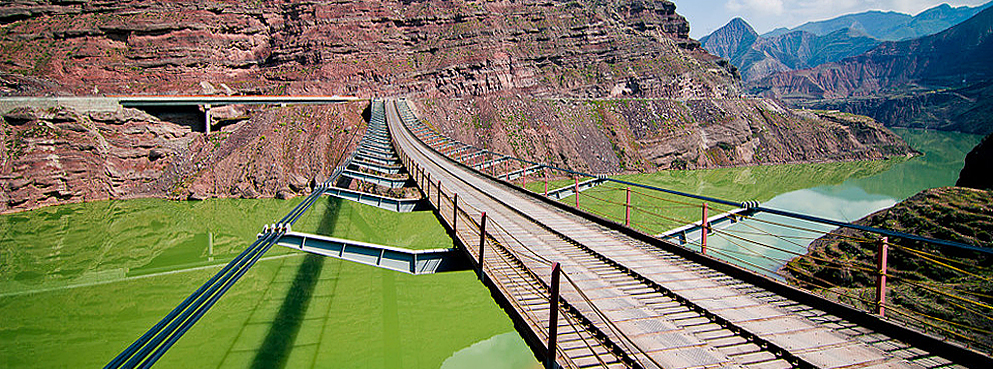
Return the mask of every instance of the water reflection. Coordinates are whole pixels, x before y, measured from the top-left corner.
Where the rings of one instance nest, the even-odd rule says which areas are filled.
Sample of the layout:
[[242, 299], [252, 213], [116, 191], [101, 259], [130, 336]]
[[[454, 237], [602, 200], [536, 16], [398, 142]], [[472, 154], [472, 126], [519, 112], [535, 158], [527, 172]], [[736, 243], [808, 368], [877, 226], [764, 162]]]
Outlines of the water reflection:
[[0, 226], [4, 236], [0, 246], [5, 262], [0, 272], [0, 293], [7, 294], [23, 291], [42, 290], [63, 286], [84, 285], [111, 280], [226, 263], [246, 246], [245, 240], [253, 239], [259, 225], [277, 218], [278, 214], [288, 210], [295, 202], [267, 200], [252, 201], [214, 200], [199, 202], [175, 202], [153, 199], [122, 201], [103, 201], [44, 208], [0, 217]]
[[[916, 149], [926, 155], [903, 161], [896, 161], [887, 169], [864, 176], [853, 174], [839, 184], [828, 184], [782, 193], [761, 204], [765, 207], [791, 211], [840, 221], [851, 222], [893, 205], [925, 189], [954, 185], [963, 166], [965, 156], [980, 140], [981, 136], [946, 132], [894, 130]], [[771, 275], [793, 257], [806, 253], [807, 246], [815, 239], [830, 231], [833, 227], [761, 213], [756, 220], [733, 225], [725, 230], [727, 234], [713, 237], [709, 247], [725, 254], [721, 256], [744, 267]], [[790, 173], [816, 179], [816, 173]], [[762, 181], [775, 182], [775, 178], [767, 178]]]
[[476, 343], [456, 352], [442, 363], [441, 369], [475, 368], [480, 369], [536, 369], [541, 367], [530, 353], [529, 349], [516, 332], [506, 332]]

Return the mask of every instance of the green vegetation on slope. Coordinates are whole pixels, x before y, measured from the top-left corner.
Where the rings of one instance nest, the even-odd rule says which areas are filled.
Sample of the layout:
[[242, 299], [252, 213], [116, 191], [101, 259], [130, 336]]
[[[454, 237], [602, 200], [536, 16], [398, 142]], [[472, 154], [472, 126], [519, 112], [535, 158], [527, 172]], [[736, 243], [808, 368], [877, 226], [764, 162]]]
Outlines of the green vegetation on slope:
[[[897, 307], [889, 316], [914, 324], [920, 325], [915, 319], [924, 319], [926, 328], [987, 347], [993, 347], [993, 337], [988, 334], [993, 325], [989, 317], [993, 311], [987, 307], [993, 303], [993, 259], [989, 255], [896, 238], [888, 241], [891, 245], [888, 254], [889, 303]], [[855, 223], [863, 225], [911, 233], [916, 235], [960, 242], [987, 248], [993, 247], [993, 192], [955, 187], [946, 187], [924, 191], [888, 209], [877, 212]], [[866, 310], [872, 310], [876, 290], [877, 236], [845, 228], [812, 242], [808, 254], [789, 262], [784, 270], [794, 283], [821, 291], [832, 297]]]

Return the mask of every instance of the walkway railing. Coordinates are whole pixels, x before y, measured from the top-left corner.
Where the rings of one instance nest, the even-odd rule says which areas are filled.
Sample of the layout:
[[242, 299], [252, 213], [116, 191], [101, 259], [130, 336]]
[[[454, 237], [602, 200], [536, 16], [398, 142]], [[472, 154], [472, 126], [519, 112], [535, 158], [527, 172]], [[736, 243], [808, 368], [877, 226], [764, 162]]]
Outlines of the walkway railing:
[[[594, 175], [513, 157], [465, 144], [442, 135], [412, 115], [405, 104], [397, 104], [408, 128], [423, 142], [451, 159], [494, 179], [575, 208], [600, 219], [651, 236], [658, 236], [669, 230], [697, 222], [702, 229], [682, 246], [697, 254], [741, 266], [872, 314], [942, 336], [989, 355], [993, 350], [993, 249], [955, 241], [944, 240], [764, 207], [753, 201], [739, 202], [686, 193], [601, 175]], [[731, 228], [720, 229], [708, 223], [708, 213], [737, 212], [747, 209], [739, 218], [746, 220]], [[826, 235], [832, 233], [814, 252], [808, 254], [808, 244]], [[603, 183], [595, 187], [581, 188], [579, 184], [591, 180]], [[451, 201], [431, 200], [451, 209]], [[573, 187], [567, 197], [553, 196]]]
[[328, 180], [320, 184], [288, 213], [276, 223], [264, 226], [253, 243], [183, 301], [157, 323], [107, 364], [104, 368], [150, 368], [238, 281], [279, 239], [283, 235], [291, 230], [293, 225], [324, 193], [324, 189], [330, 187], [348, 165], [354, 156], [354, 152], [347, 157], [343, 156], [355, 140], [356, 130], [336, 152], [340, 153], [336, 161], [337, 165], [333, 170]]

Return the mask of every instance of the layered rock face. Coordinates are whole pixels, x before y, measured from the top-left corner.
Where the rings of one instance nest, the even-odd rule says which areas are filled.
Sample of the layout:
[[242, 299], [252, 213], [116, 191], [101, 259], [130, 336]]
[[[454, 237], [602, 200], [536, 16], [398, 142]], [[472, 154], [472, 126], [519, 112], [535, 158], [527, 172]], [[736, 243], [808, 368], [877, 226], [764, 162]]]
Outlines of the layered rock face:
[[95, 200], [143, 197], [161, 197], [177, 199], [219, 197], [285, 197], [308, 191], [313, 181], [326, 179], [353, 141], [357, 141], [362, 103], [327, 107], [306, 106], [268, 109], [253, 112], [253, 118], [227, 127], [209, 136], [191, 132], [189, 127], [161, 121], [140, 111], [128, 109], [117, 112], [81, 114], [65, 109], [39, 111], [28, 109], [15, 110], [5, 115], [0, 127], [0, 213], [57, 204]]
[[[238, 1], [126, 1], [104, 2], [21, 0], [0, 5], [0, 95], [68, 94], [338, 94], [363, 96], [408, 96], [419, 102], [426, 117], [460, 137], [484, 137], [493, 148], [531, 158], [538, 153], [549, 161], [601, 172], [706, 167], [764, 163], [864, 159], [911, 153], [911, 149], [875, 124], [790, 111], [771, 101], [742, 99], [736, 70], [688, 37], [689, 26], [670, 2], [661, 0], [581, 1], [394, 1], [348, 0], [333, 2], [261, 1], [249, 4]], [[10, 210], [79, 199], [157, 196], [176, 198], [287, 196], [303, 191], [306, 183], [331, 171], [361, 119], [362, 104], [324, 108], [306, 107], [248, 111], [249, 120], [210, 135], [184, 133], [150, 148], [167, 147], [177, 154], [126, 186], [109, 177], [101, 195], [61, 197], [44, 189], [21, 204], [7, 203]], [[8, 180], [54, 176], [54, 171], [6, 166]], [[111, 158], [102, 153], [92, 156], [93, 166], [79, 172], [96, 177]], [[40, 143], [9, 135], [30, 154], [41, 152]], [[150, 118], [141, 118], [150, 126], [165, 124]], [[69, 156], [80, 150], [61, 148]], [[151, 164], [129, 162], [128, 168]]]
[[[618, 2], [572, 1], [353, 1], [296, 3], [270, 0], [247, 5], [239, 1], [124, 1], [103, 3], [24, 1], [3, 6], [0, 16], [5, 31], [0, 38], [0, 70], [4, 70], [6, 93], [48, 91], [78, 94], [191, 93], [200, 91], [198, 81], [222, 83], [234, 91], [249, 93], [297, 93], [443, 96], [521, 93], [558, 96], [599, 97], [614, 95], [697, 98], [735, 95], [737, 91], [729, 70], [688, 37], [689, 26], [668, 0], [630, 0]], [[39, 83], [38, 79], [55, 81], [58, 87]]]
[[3, 147], [0, 153], [0, 185], [3, 189], [0, 199], [0, 211], [24, 207], [33, 207], [65, 202], [115, 198], [152, 191], [156, 181], [172, 166], [172, 160], [196, 137], [183, 127], [159, 122], [139, 111], [127, 110], [116, 113], [97, 113], [82, 115], [69, 110], [36, 111], [29, 109], [21, 109], [5, 114], [2, 125]]
[[770, 163], [793, 163], [875, 159], [915, 153], [900, 138], [871, 119], [842, 113], [792, 111], [772, 101], [763, 99], [695, 100], [552, 100], [517, 98], [433, 99], [418, 101], [417, 110], [443, 133], [467, 143], [524, 158], [599, 173], [707, 168]]

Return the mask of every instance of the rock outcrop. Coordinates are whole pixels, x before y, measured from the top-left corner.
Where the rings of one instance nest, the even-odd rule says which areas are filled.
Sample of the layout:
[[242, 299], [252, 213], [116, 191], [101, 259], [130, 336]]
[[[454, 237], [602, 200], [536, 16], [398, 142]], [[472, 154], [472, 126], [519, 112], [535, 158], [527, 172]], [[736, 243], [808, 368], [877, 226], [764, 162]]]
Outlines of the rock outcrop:
[[[689, 24], [675, 12], [675, 5], [665, 0], [629, 0], [617, 2], [528, 0], [513, 2], [422, 1], [255, 2], [249, 5], [238, 1], [177, 1], [55, 2], [26, 0], [3, 5], [0, 62], [7, 94], [42, 91], [77, 94], [198, 93], [200, 80], [228, 86], [237, 93], [291, 93], [352, 94], [365, 96], [411, 94], [426, 96], [484, 95], [493, 93], [591, 97], [616, 95], [695, 98], [737, 95], [731, 72], [720, 61], [699, 48], [699, 43], [688, 37]], [[34, 82], [38, 78], [58, 83], [57, 87]]]
[[599, 173], [707, 168], [774, 163], [794, 163], [878, 159], [915, 153], [902, 139], [869, 118], [834, 112], [794, 111], [772, 101], [760, 99], [701, 100], [572, 100], [509, 98], [477, 98], [460, 100], [434, 99], [418, 101], [417, 108], [429, 122], [442, 132], [463, 142], [528, 159]]
[[211, 197], [285, 197], [308, 192], [313, 181], [326, 179], [360, 129], [362, 103], [327, 107], [306, 106], [266, 109], [255, 112], [249, 120], [226, 127], [210, 136], [191, 132], [190, 127], [164, 122], [137, 110], [125, 109], [119, 111], [84, 114], [65, 109], [38, 110], [18, 109], [4, 115], [0, 128], [0, 213], [57, 204], [95, 200], [143, 197], [160, 197], [178, 199], [201, 199]]
[[914, 39], [938, 33], [958, 24], [970, 18], [993, 4], [987, 3], [976, 7], [964, 6], [953, 7], [947, 4], [942, 4], [931, 8], [912, 16], [908, 14], [892, 11], [885, 12], [876, 10], [844, 15], [826, 20], [808, 22], [792, 29], [781, 28], [761, 36], [765, 37], [772, 37], [787, 33], [798, 31], [807, 32], [822, 36], [844, 29], [853, 29], [864, 33], [876, 39], [887, 41], [898, 41]]
[[988, 190], [993, 191], [993, 134], [985, 137], [966, 157], [964, 166], [957, 181], [956, 186]]

